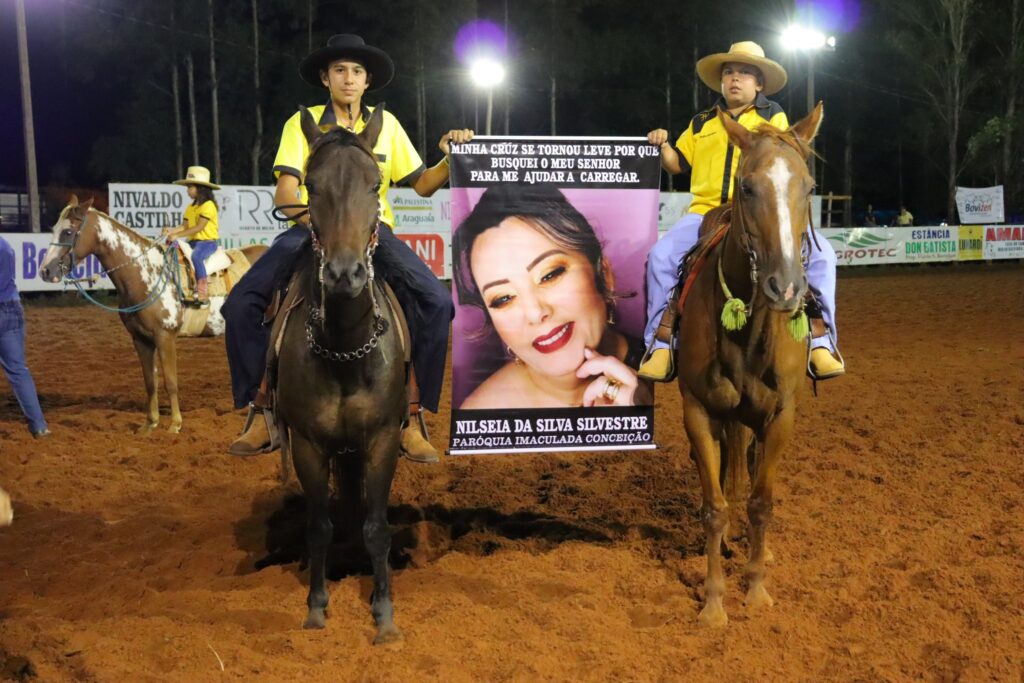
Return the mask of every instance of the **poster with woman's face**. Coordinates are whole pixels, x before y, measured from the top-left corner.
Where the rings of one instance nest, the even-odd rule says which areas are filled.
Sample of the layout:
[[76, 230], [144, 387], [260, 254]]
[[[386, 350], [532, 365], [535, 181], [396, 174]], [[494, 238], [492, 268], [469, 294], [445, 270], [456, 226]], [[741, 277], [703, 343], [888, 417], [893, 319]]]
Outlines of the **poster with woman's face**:
[[[648, 395], [640, 389], [635, 370], [643, 353], [642, 336], [645, 312], [644, 281], [646, 258], [657, 237], [659, 164], [656, 148], [639, 139], [481, 138], [457, 147], [452, 153], [453, 291], [456, 307], [453, 340], [453, 453], [591, 449], [652, 446], [653, 424]], [[577, 416], [604, 417], [604, 430], [583, 430]]]

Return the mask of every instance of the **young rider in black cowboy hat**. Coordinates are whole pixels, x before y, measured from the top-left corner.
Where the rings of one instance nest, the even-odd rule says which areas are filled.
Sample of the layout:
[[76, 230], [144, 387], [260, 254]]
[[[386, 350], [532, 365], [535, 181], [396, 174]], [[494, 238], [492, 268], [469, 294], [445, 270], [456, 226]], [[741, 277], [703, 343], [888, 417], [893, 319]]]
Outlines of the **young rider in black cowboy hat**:
[[[286, 284], [299, 254], [309, 246], [308, 216], [299, 208], [284, 209], [295, 225], [280, 235], [231, 292], [222, 310], [227, 323], [226, 344], [236, 407], [251, 406], [246, 431], [230, 447], [231, 454], [246, 455], [268, 452], [276, 447], [271, 419], [260, 419], [259, 413], [269, 414], [263, 379], [269, 331], [261, 321], [275, 290]], [[410, 414], [416, 417], [402, 433], [402, 454], [417, 462], [437, 462], [438, 454], [427, 440], [419, 406], [436, 413], [442, 385], [453, 306], [449, 292], [410, 248], [387, 229], [382, 229], [373, 262], [377, 271], [393, 289], [408, 319], [412, 338], [414, 389]], [[363, 93], [384, 88], [394, 76], [394, 63], [384, 51], [365, 44], [360, 36], [345, 34], [332, 36], [325, 47], [313, 51], [300, 65], [300, 75], [308, 84], [329, 89], [329, 102], [308, 109], [321, 126], [338, 125], [357, 133], [363, 130], [373, 109], [362, 102]], [[398, 120], [389, 112], [384, 112], [383, 128], [374, 150], [383, 176], [380, 190], [381, 222], [389, 229], [395, 222], [385, 193], [391, 183], [411, 185], [420, 196], [430, 196], [447, 182], [449, 142], [466, 142], [474, 136], [471, 130], [451, 130], [442, 136], [439, 146], [446, 157], [434, 167], [426, 168]], [[286, 121], [274, 165], [276, 184], [275, 203], [280, 206], [303, 205], [308, 201], [302, 173], [310, 150], [300, 127], [299, 112]]]

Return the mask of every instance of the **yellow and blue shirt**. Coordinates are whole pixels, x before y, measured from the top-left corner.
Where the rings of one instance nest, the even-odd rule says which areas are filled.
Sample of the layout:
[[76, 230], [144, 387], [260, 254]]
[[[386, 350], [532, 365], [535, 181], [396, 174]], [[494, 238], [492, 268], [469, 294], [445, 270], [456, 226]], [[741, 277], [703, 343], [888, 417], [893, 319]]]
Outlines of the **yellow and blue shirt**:
[[[717, 116], [717, 108], [727, 111], [725, 101], [720, 98], [715, 106], [694, 116], [686, 130], [681, 134], [675, 144], [684, 171], [689, 168], [691, 176], [690, 192], [694, 195], [688, 212], [702, 214], [732, 199], [733, 181], [739, 163], [740, 151], [729, 140], [727, 132]], [[784, 130], [789, 128], [788, 118], [780, 105], [759, 93], [753, 104], [733, 119], [749, 130], [754, 130], [762, 124], [767, 123]]]
[[[425, 167], [416, 149], [396, 117], [385, 110], [381, 132], [373, 150], [382, 173], [382, 181], [379, 196], [382, 221], [394, 227], [394, 215], [387, 198], [387, 190], [391, 184], [412, 184], [419, 178]], [[285, 123], [273, 168], [275, 180], [283, 173], [294, 175], [300, 182], [300, 203], [308, 203], [308, 196], [304, 181], [304, 172], [309, 153], [308, 143], [301, 129], [301, 112], [297, 112]], [[308, 108], [310, 112], [321, 128], [338, 124], [332, 105], [328, 104]], [[355, 129], [356, 134], [361, 132], [365, 127], [373, 108], [363, 104]]]
[[190, 240], [217, 240], [219, 236], [218, 223], [218, 210], [216, 204], [212, 201], [208, 200], [199, 205], [194, 203], [187, 206], [184, 212], [184, 219], [188, 228], [194, 228], [198, 223], [200, 218], [206, 218], [208, 222], [202, 230], [188, 238]]

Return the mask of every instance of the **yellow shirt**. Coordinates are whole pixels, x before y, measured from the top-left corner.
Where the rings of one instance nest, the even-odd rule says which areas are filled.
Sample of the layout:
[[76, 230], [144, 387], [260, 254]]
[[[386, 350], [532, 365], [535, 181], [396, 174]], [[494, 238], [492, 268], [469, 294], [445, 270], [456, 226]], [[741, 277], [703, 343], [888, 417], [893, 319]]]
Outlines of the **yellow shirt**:
[[[688, 212], [702, 214], [730, 200], [733, 192], [733, 181], [739, 162], [740, 152], [729, 140], [727, 132], [717, 117], [717, 107], [725, 107], [724, 101], [720, 99], [716, 106], [697, 114], [675, 143], [675, 147], [681, 158], [691, 169], [691, 182], [690, 189], [693, 199]], [[789, 128], [788, 120], [781, 106], [759, 94], [754, 103], [734, 119], [749, 130], [754, 130], [764, 122], [784, 130]]]
[[[382, 221], [394, 227], [394, 214], [387, 200], [387, 190], [391, 184], [411, 184], [423, 173], [424, 165], [416, 149], [396, 117], [385, 110], [381, 133], [373, 150], [382, 173], [383, 180], [379, 194]], [[308, 197], [304, 182], [304, 173], [309, 153], [309, 147], [301, 128], [300, 111], [285, 122], [278, 151], [274, 163], [274, 176], [276, 180], [284, 172], [300, 179], [300, 203], [307, 203]], [[308, 109], [322, 128], [338, 123], [332, 106], [319, 105]], [[364, 105], [355, 127], [357, 133], [363, 130], [373, 108]]]
[[197, 226], [201, 217], [206, 218], [208, 222], [204, 228], [199, 232], [190, 236], [188, 240], [217, 240], [219, 235], [218, 226], [218, 210], [216, 204], [212, 201], [208, 200], [200, 205], [191, 204], [184, 210], [184, 219], [188, 228], [193, 228]]

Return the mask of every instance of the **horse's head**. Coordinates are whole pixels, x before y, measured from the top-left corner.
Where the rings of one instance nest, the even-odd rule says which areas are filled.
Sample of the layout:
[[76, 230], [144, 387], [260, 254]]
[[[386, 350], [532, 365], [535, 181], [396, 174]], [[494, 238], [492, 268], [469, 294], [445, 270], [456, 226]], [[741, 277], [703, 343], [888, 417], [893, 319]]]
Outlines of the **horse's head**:
[[52, 229], [52, 238], [40, 268], [40, 278], [47, 282], [56, 283], [74, 268], [75, 264], [85, 258], [94, 249], [95, 231], [87, 229], [90, 208], [93, 202], [92, 197], [80, 204], [76, 195], [72, 195], [67, 206], [63, 209]]
[[382, 179], [373, 149], [382, 128], [384, 106], [377, 106], [362, 133], [356, 134], [339, 127], [322, 133], [308, 110], [302, 107], [301, 118], [302, 129], [310, 147], [304, 182], [309, 194], [309, 210], [315, 248], [320, 259], [320, 275], [327, 290], [352, 298], [362, 292], [372, 271], [372, 255], [376, 247], [379, 216], [379, 192]]
[[807, 159], [811, 152], [810, 143], [817, 133], [822, 117], [822, 104], [819, 103], [812, 113], [785, 132], [766, 124], [753, 133], [720, 110], [718, 115], [732, 143], [743, 151], [735, 179], [733, 198], [733, 222], [742, 225], [744, 246], [760, 275], [760, 284], [772, 310], [795, 312], [800, 306], [807, 289], [807, 281], [802, 262], [802, 239], [808, 225], [811, 197], [815, 188], [813, 179], [808, 172]]

